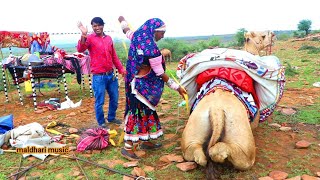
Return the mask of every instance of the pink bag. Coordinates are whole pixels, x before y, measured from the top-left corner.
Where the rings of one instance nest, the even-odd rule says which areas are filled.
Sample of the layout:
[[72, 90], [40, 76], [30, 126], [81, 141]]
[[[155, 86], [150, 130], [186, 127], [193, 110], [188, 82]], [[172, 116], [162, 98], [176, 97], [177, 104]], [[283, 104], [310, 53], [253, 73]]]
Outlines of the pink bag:
[[92, 150], [100, 150], [106, 148], [109, 144], [109, 134], [107, 130], [99, 127], [100, 128], [92, 128], [88, 129], [83, 133], [78, 141], [77, 146], [77, 151]]

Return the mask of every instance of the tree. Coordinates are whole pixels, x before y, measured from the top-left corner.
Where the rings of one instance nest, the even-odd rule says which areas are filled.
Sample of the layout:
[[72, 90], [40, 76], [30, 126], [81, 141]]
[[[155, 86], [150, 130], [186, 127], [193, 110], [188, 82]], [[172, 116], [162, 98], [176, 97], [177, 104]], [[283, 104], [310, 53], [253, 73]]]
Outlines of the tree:
[[246, 29], [242, 28], [238, 30], [235, 36], [236, 41], [238, 46], [243, 46], [245, 41], [244, 33], [248, 32], [247, 31]]
[[303, 19], [305, 20], [301, 20], [298, 25], [298, 30], [303, 31], [307, 32], [306, 33], [307, 36], [309, 34], [311, 30], [310, 31], [312, 22], [311, 20]]

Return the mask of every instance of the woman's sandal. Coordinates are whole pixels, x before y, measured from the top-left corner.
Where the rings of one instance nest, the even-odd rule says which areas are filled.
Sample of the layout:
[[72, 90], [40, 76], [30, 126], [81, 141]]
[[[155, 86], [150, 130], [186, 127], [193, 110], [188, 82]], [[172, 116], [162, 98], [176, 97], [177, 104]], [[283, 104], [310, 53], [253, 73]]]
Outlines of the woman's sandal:
[[121, 148], [121, 155], [125, 158], [132, 161], [139, 161], [140, 159], [137, 155], [133, 153], [134, 154], [129, 153], [125, 148]]
[[158, 143], [150, 145], [146, 143], [141, 143], [140, 148], [140, 149], [145, 150], [149, 150], [158, 149], [162, 147], [162, 144]]

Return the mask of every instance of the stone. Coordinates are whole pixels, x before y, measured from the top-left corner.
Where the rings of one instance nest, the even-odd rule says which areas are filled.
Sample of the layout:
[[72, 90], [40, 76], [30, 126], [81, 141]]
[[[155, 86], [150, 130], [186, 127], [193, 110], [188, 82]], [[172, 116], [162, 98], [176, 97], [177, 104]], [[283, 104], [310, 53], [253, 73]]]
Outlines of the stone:
[[176, 167], [185, 172], [191, 170], [195, 169], [196, 167], [197, 169], [197, 164], [194, 162], [184, 162], [182, 163], [178, 163], [176, 166]]
[[276, 171], [278, 170], [274, 171], [273, 171], [269, 173], [269, 176], [275, 180], [282, 180], [287, 178], [288, 177], [288, 173], [280, 171]]
[[287, 115], [292, 115], [296, 113], [296, 110], [295, 110], [291, 108], [283, 108], [281, 111], [282, 114]]
[[310, 142], [303, 140], [299, 141], [296, 143], [296, 148], [300, 149], [304, 148], [308, 148], [311, 144]]

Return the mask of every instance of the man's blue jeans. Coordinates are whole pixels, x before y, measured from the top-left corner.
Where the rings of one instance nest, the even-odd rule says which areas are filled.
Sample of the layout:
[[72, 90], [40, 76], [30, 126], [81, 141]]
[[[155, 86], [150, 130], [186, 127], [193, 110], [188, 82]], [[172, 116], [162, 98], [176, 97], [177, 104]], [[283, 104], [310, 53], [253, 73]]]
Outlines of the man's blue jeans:
[[101, 125], [106, 122], [105, 121], [103, 107], [105, 100], [105, 93], [107, 90], [109, 97], [109, 105], [108, 118], [107, 118], [109, 122], [115, 120], [117, 107], [118, 107], [118, 100], [119, 96], [118, 87], [118, 80], [114, 75], [112, 72], [111, 74], [107, 75], [93, 75], [93, 88], [95, 100], [95, 113], [98, 124]]
[[41, 46], [38, 42], [34, 40], [31, 45], [30, 50], [31, 54], [33, 54], [35, 52], [41, 52], [42, 51], [42, 47]]

